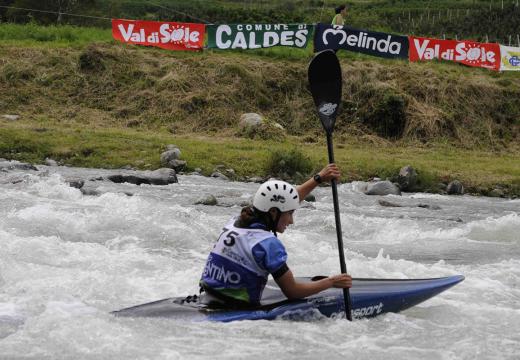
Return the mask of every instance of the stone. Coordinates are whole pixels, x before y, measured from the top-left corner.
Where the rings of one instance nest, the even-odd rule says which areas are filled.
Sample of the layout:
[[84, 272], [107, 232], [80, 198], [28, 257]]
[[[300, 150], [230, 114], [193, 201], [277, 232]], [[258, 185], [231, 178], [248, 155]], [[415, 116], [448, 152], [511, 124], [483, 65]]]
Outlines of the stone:
[[505, 194], [503, 190], [498, 188], [496, 188], [489, 192], [488, 196], [493, 197], [505, 197]]
[[17, 161], [16, 160], [10, 161], [6, 160], [8, 161], [0, 161], [0, 169], [11, 170], [31, 170], [38, 171], [38, 170], [34, 165]]
[[160, 156], [160, 159], [161, 165], [166, 166], [171, 161], [180, 159], [181, 153], [180, 149], [176, 148], [163, 152]]
[[182, 171], [186, 168], [187, 164], [187, 162], [183, 160], [175, 159], [168, 161], [168, 167], [172, 168], [173, 169], [177, 172], [181, 172]]
[[136, 171], [130, 174], [116, 174], [108, 176], [107, 179], [115, 183], [123, 183], [125, 182], [137, 185], [145, 184], [154, 185], [166, 185], [179, 182], [178, 181], [175, 170], [167, 168], [163, 168], [153, 171], [146, 171], [140, 172]]
[[98, 191], [94, 189], [88, 188], [81, 188], [80, 190], [83, 195], [88, 196], [99, 196], [101, 193]]
[[263, 118], [261, 115], [254, 113], [246, 113], [241, 115], [239, 122], [239, 127], [243, 129], [251, 128], [255, 128], [259, 126], [263, 123]]
[[427, 204], [426, 204], [421, 203], [417, 205], [418, 207], [427, 209], [432, 210], [441, 210], [441, 207], [437, 205]]
[[70, 185], [68, 186], [78, 189], [84, 188], [83, 187], [85, 183], [86, 182], [82, 179], [76, 178], [71, 178], [73, 179], [68, 179], [64, 180]]
[[58, 166], [58, 164], [55, 160], [48, 158], [46, 158], [45, 161], [45, 165], [53, 167]]
[[414, 168], [413, 168], [409, 165], [400, 169], [398, 176], [398, 182], [401, 190], [406, 191], [411, 191], [414, 187], [416, 185], [417, 177], [417, 173]]
[[175, 149], [179, 150], [179, 147], [176, 145], [172, 144], [168, 144], [166, 147], [167, 152], [169, 150], [175, 150]]
[[394, 203], [384, 200], [379, 199], [378, 202], [381, 206], [388, 207], [403, 207], [403, 205], [398, 204]]
[[372, 183], [368, 184], [367, 189], [365, 192], [366, 195], [382, 195], [380, 196], [389, 195], [401, 195], [401, 192], [398, 186], [387, 180], [385, 181], [381, 181], [374, 183]]
[[210, 176], [210, 177], [217, 178], [224, 180], [229, 180], [229, 178], [220, 172], [218, 171], [213, 172]]
[[250, 182], [257, 183], [262, 183], [264, 182], [264, 178], [260, 177], [256, 177], [255, 176], [248, 178], [249, 183]]
[[218, 202], [215, 196], [213, 195], [208, 195], [206, 196], [201, 198], [195, 202], [196, 205], [199, 204], [210, 206], [214, 206], [218, 204]]
[[9, 114], [5, 114], [1, 116], [3, 117], [3, 118], [11, 121], [15, 121], [19, 119], [20, 117], [20, 115]]
[[315, 195], [311, 194], [308, 194], [305, 198], [304, 200], [308, 202], [316, 202], [316, 198]]
[[460, 195], [464, 194], [464, 188], [461, 182], [457, 180], [451, 181], [448, 185], [446, 190], [448, 195]]

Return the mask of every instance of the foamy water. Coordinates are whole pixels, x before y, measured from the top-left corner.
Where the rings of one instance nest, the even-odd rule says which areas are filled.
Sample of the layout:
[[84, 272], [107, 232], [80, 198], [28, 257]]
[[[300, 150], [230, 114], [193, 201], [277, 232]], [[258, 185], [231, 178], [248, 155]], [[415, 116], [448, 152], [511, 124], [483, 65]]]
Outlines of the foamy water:
[[[109, 173], [103, 170], [40, 167], [40, 172], [0, 172], [0, 359], [182, 359], [186, 358], [371, 359], [519, 359], [520, 348], [520, 201], [470, 197], [451, 197], [427, 194], [407, 194], [403, 197], [387, 196], [385, 200], [403, 205], [397, 208], [382, 207], [377, 201], [382, 198], [362, 195], [357, 183], [341, 185], [339, 191], [348, 271], [355, 277], [396, 278], [422, 278], [464, 274], [465, 281], [435, 298], [399, 314], [387, 314], [374, 319], [349, 322], [342, 319], [319, 318], [306, 322], [282, 320], [223, 323], [194, 323], [177, 320], [114, 318], [109, 311], [162, 298], [197, 293], [197, 285], [207, 254], [225, 222], [240, 211], [240, 206], [206, 206], [193, 204], [202, 196], [214, 193], [222, 204], [237, 204], [252, 197], [258, 184], [230, 182], [194, 176], [179, 176], [179, 183], [166, 186], [141, 186], [88, 181], [86, 187], [98, 189], [100, 196], [85, 196], [65, 182], [70, 176], [88, 179]], [[330, 188], [319, 188], [314, 192], [318, 201], [297, 211], [294, 224], [281, 238], [289, 253], [289, 266], [298, 277], [338, 273], [339, 265]], [[421, 208], [419, 204], [441, 207], [437, 210]]]

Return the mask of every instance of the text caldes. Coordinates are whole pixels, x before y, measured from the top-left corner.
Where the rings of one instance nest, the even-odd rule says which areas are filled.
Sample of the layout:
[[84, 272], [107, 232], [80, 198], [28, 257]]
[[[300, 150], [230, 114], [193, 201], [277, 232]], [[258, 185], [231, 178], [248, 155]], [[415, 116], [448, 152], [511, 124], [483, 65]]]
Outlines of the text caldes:
[[[248, 24], [246, 25], [236, 25], [236, 30], [228, 25], [221, 25], [217, 27], [215, 37], [216, 47], [220, 49], [251, 49], [266, 48], [276, 46], [305, 47], [309, 33], [307, 26], [303, 24], [299, 25], [297, 30], [291, 29], [288, 25], [278, 24], [274, 25], [266, 24], [260, 24], [256, 25]], [[262, 25], [262, 28], [257, 28]]]

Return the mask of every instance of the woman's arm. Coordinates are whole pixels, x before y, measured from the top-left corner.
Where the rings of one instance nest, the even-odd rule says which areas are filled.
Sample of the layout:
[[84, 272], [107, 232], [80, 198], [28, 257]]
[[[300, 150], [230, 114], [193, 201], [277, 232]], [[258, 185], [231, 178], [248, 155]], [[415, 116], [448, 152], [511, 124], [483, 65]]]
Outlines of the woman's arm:
[[275, 280], [286, 297], [292, 299], [303, 298], [317, 293], [332, 287], [341, 288], [350, 288], [352, 285], [352, 279], [350, 275], [346, 274], [342, 274], [329, 277], [320, 280], [307, 283], [301, 283], [296, 281], [290, 269], [286, 273]]
[[[339, 169], [336, 164], [332, 163], [333, 164], [329, 164], [325, 167], [319, 172], [322, 182], [329, 182], [333, 179], [339, 180], [341, 174], [340, 173]], [[318, 184], [312, 177], [304, 183], [296, 187], [299, 195], [300, 201], [303, 201], [305, 198]]]

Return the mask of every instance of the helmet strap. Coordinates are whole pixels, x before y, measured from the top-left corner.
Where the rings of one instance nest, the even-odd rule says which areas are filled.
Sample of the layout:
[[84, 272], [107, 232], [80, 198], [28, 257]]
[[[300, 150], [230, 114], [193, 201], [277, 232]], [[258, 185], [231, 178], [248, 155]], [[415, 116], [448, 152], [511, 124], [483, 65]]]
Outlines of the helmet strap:
[[270, 216], [272, 227], [272, 231], [276, 238], [277, 236], [277, 231], [276, 233], [277, 226], [281, 217], [282, 212], [277, 208], [275, 208], [276, 210], [276, 216], [274, 220], [272, 219], [271, 214], [269, 214]]

